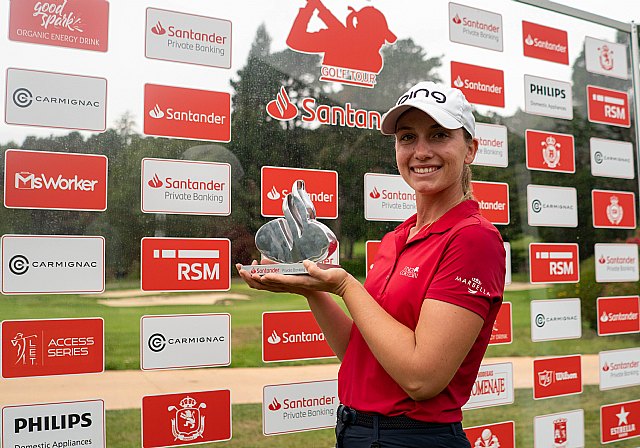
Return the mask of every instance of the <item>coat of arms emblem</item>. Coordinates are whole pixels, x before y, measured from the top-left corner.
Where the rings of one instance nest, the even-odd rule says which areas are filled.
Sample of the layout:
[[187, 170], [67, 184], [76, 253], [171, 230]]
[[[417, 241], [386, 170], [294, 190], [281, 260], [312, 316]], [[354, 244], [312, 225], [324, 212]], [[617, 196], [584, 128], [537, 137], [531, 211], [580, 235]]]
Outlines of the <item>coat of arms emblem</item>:
[[554, 427], [554, 448], [563, 448], [567, 446], [567, 418], [560, 418], [553, 421]]
[[548, 136], [541, 144], [543, 147], [543, 155], [544, 163], [550, 168], [556, 168], [560, 161], [560, 148], [561, 146], [556, 140], [553, 136]]
[[175, 415], [171, 418], [172, 426], [172, 433], [176, 440], [187, 441], [191, 441], [203, 436], [205, 425], [205, 417], [199, 409], [206, 408], [206, 403], [200, 403], [196, 408], [197, 402], [193, 397], [187, 396], [180, 401], [180, 408], [173, 406], [168, 406], [168, 411], [175, 411]]
[[538, 378], [539, 384], [543, 387], [547, 387], [552, 383], [553, 379], [553, 371], [545, 370], [544, 371], [538, 372]]
[[601, 67], [605, 70], [609, 71], [613, 69], [614, 62], [613, 57], [613, 51], [609, 49], [608, 45], [603, 45], [599, 48], [600, 54], [599, 59]]
[[622, 220], [624, 211], [622, 207], [619, 203], [619, 200], [617, 196], [610, 196], [610, 204], [607, 206], [606, 211], [607, 217], [613, 225], [618, 225]]

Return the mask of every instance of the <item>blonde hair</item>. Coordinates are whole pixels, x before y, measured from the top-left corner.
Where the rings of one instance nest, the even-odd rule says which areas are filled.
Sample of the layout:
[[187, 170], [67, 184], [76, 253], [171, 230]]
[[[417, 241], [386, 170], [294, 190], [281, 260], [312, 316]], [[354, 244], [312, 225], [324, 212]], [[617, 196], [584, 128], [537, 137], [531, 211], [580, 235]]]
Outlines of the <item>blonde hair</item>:
[[[463, 200], [473, 199], [473, 193], [471, 187], [472, 174], [470, 166], [468, 164], [464, 164], [463, 168], [462, 177], [462, 182], [461, 180], [464, 195]], [[473, 143], [473, 136], [467, 130], [463, 128], [463, 133], [465, 142], [469, 144]]]

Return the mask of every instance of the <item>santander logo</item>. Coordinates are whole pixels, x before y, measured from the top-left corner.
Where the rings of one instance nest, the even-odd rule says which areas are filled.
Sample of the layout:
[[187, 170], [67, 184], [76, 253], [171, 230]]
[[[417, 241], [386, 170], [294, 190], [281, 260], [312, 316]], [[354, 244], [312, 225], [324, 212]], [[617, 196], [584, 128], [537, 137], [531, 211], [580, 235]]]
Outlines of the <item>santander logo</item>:
[[281, 195], [276, 189], [274, 185], [271, 190], [266, 194], [267, 198], [271, 200], [277, 200], [281, 198]]
[[462, 80], [460, 76], [458, 76], [454, 82], [454, 86], [458, 88], [462, 88], [464, 86], [464, 82]]
[[377, 189], [377, 187], [373, 187], [375, 188], [369, 193], [369, 196], [373, 199], [377, 199], [381, 197], [381, 195]]
[[154, 34], [159, 35], [163, 35], [166, 33], [166, 29], [162, 26], [160, 21], [158, 21], [156, 25], [151, 28], [151, 30]]
[[282, 405], [278, 402], [277, 398], [274, 397], [273, 402], [268, 405], [268, 409], [272, 411], [276, 411], [280, 409], [281, 409]]
[[288, 121], [294, 118], [298, 115], [298, 108], [291, 101], [284, 87], [281, 87], [276, 99], [268, 103], [266, 107], [266, 110], [271, 117], [281, 121]]
[[160, 108], [158, 104], [156, 104], [154, 108], [149, 111], [149, 114], [152, 118], [157, 119], [163, 118], [165, 114], [164, 113]]
[[160, 179], [156, 173], [152, 179], [148, 181], [148, 185], [153, 188], [159, 188], [163, 186], [163, 183]]
[[459, 24], [458, 25], [462, 23], [462, 21], [457, 13], [456, 15], [452, 20], [455, 24]]
[[274, 329], [272, 333], [267, 339], [267, 340], [270, 344], [274, 345], [277, 344], [281, 342], [281, 338]]

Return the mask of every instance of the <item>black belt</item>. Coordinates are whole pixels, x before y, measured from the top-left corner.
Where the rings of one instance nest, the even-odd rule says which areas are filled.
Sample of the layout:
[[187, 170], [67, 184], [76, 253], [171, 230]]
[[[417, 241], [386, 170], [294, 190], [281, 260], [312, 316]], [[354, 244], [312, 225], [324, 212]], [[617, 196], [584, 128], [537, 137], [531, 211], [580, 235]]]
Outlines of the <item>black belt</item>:
[[373, 428], [374, 424], [374, 419], [378, 418], [378, 427], [381, 429], [437, 429], [451, 428], [455, 424], [433, 423], [416, 420], [403, 415], [391, 417], [377, 414], [365, 413], [343, 405], [338, 406], [338, 417], [339, 421], [346, 425], [354, 425]]

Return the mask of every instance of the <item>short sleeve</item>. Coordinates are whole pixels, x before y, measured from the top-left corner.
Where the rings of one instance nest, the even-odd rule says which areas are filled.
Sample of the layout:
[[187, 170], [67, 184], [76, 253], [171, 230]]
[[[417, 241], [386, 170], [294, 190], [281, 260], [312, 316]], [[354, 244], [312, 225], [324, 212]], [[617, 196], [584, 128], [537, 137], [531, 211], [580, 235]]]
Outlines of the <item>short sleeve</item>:
[[504, 290], [505, 272], [505, 251], [501, 236], [496, 229], [479, 223], [478, 225], [470, 225], [459, 229], [451, 239], [445, 249], [426, 294], [426, 298], [444, 301], [471, 310], [486, 319], [489, 313], [492, 303], [502, 300]]

